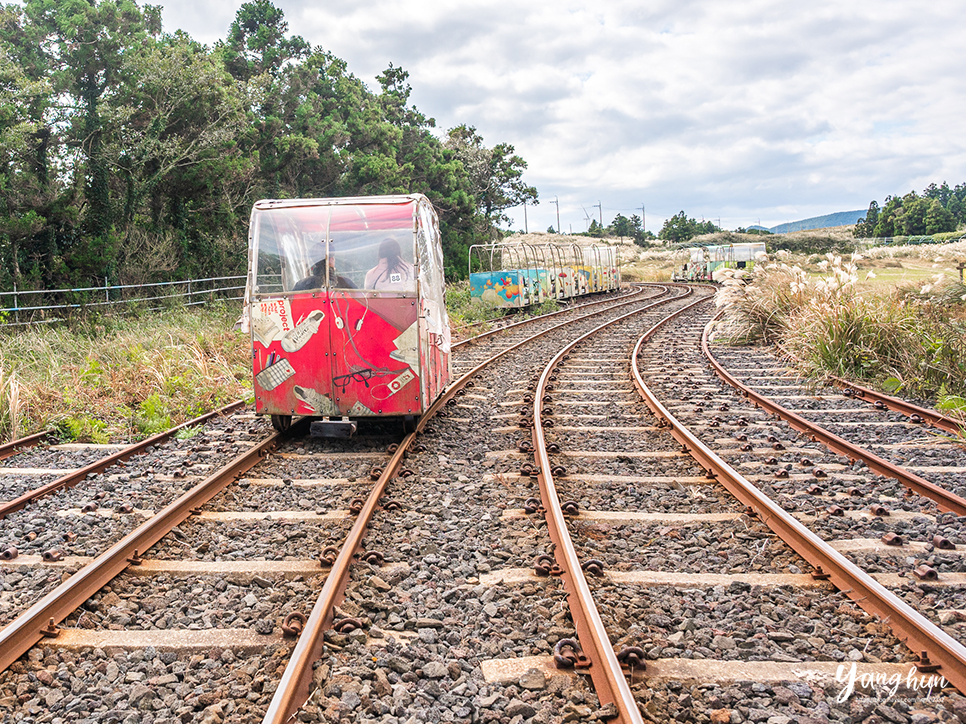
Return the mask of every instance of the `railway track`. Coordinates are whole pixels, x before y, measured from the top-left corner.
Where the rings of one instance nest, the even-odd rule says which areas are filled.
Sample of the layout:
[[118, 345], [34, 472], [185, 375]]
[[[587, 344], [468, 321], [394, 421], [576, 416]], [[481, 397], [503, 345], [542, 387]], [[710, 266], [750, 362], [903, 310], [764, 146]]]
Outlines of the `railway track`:
[[[829, 582], [812, 578], [810, 562], [775, 537], [765, 516], [752, 513], [680, 448], [646, 405], [629, 376], [636, 341], [671, 309], [680, 310], [709, 291], [670, 286], [519, 325], [454, 346], [454, 367], [462, 378], [408, 437], [381, 426], [363, 427], [352, 442], [272, 434], [248, 420], [250, 453], [212, 466], [202, 481], [221, 490], [169, 502], [171, 531], [136, 553], [120, 549], [115, 571], [56, 620], [60, 632], [25, 650], [0, 676], [0, 706], [11, 721], [291, 721], [753, 721], [862, 720], [876, 716], [911, 722], [920, 691], [906, 685], [904, 700], [872, 704], [860, 694], [836, 701], [846, 683], [834, 679], [840, 662], [870, 673], [905, 673], [920, 653], [903, 646], [887, 624], [865, 612]], [[683, 395], [676, 383], [729, 396], [691, 354], [700, 352], [700, 333], [669, 353], [641, 352], [639, 365], [673, 401]], [[41, 572], [55, 583], [87, 560], [0, 567], [5, 590], [12, 575]], [[966, 712], [960, 697], [946, 690], [925, 706], [949, 718]], [[930, 583], [905, 577], [898, 590], [913, 604], [934, 593]], [[916, 509], [869, 521], [913, 521], [936, 503], [901, 501]], [[778, 424], [769, 415], [751, 410], [742, 434]], [[74, 487], [41, 500], [54, 512], [73, 502]], [[703, 439], [723, 435], [705, 419], [693, 423]], [[657, 365], [684, 367], [688, 375], [658, 374]], [[814, 510], [801, 502], [794, 512], [811, 524]], [[822, 458], [831, 484], [843, 472]], [[826, 516], [836, 524], [862, 517]]]
[[[150, 625], [166, 632], [159, 637], [145, 632], [135, 633], [134, 640], [144, 649], [164, 652], [164, 656], [171, 661], [162, 665], [166, 672], [160, 677], [165, 680], [171, 676], [171, 669], [178, 669], [180, 673], [188, 670], [180, 668], [185, 662], [181, 659], [175, 661], [170, 650], [173, 647], [181, 651], [204, 648], [209, 654], [213, 645], [217, 650], [219, 644], [228, 649], [243, 652], [253, 647], [251, 634], [246, 645], [244, 640], [231, 644], [237, 632], [226, 632], [215, 623], [215, 636], [209, 631], [208, 636], [183, 634], [178, 633], [182, 627], [189, 626], [189, 631], [197, 627], [203, 627], [204, 621], [220, 619], [251, 621], [250, 617], [245, 617], [235, 609], [237, 596], [233, 595], [237, 591], [224, 588], [229, 576], [251, 577], [254, 572], [250, 563], [245, 563], [240, 566], [225, 565], [225, 561], [197, 561], [199, 551], [203, 553], [212, 552], [213, 557], [238, 552], [238, 548], [230, 549], [220, 548], [213, 544], [222, 542], [217, 535], [210, 535], [208, 543], [198, 541], [182, 530], [180, 535], [176, 534], [164, 540], [159, 549], [152, 549], [149, 555], [143, 548], [139, 554], [132, 551], [133, 541], [127, 540], [114, 546], [115, 550], [104, 553], [113, 555], [113, 562], [108, 565], [106, 576], [114, 576], [123, 569], [128, 569], [122, 578], [112, 582], [111, 585], [101, 588], [107, 580], [93, 580], [85, 584], [91, 594], [100, 589], [100, 592], [87, 602], [84, 608], [67, 620], [68, 626], [73, 625], [58, 637], [58, 656], [71, 656], [71, 651], [86, 650], [89, 646], [95, 651], [113, 650], [118, 647], [123, 649], [130, 646], [131, 627], [139, 620], [150, 619]], [[157, 576], [159, 574], [174, 577], [183, 577], [189, 575], [222, 576], [218, 585], [224, 595], [216, 598], [221, 607], [219, 615], [212, 619], [201, 612], [211, 603], [201, 602], [201, 609], [195, 610], [191, 607], [178, 613], [165, 613], [158, 617], [152, 618], [146, 615], [160, 606], [157, 596], [146, 596], [137, 583], [137, 578]], [[203, 497], [190, 497], [172, 504], [178, 511], [169, 510], [164, 514], [169, 518], [179, 518], [192, 524], [210, 523], [213, 518], [218, 524], [234, 518], [256, 519], [262, 517], [262, 512], [247, 511], [205, 510]], [[277, 528], [281, 525], [302, 528], [313, 525], [318, 526], [320, 522], [330, 520], [317, 504], [304, 494], [297, 502], [300, 510], [294, 510], [283, 503], [272, 503], [280, 515], [267, 517], [272, 519], [270, 527]], [[305, 462], [311, 469], [314, 481], [299, 480], [298, 476], [297, 463], [286, 463], [286, 471], [276, 471], [277, 477], [256, 479], [269, 489], [276, 489], [280, 481], [283, 488], [288, 484], [298, 487], [300, 482], [308, 486], [318, 482], [318, 477], [321, 467], [326, 473], [331, 465], [324, 463], [313, 457], [311, 463]], [[337, 476], [325, 479], [320, 487], [337, 490], [337, 494], [324, 496], [326, 501], [325, 507], [336, 506], [336, 518], [345, 516], [344, 511], [338, 511], [346, 494], [344, 487], [366, 478], [357, 471], [352, 475]], [[285, 575], [304, 578], [319, 573], [318, 555], [326, 555], [320, 551], [316, 551], [307, 569], [304, 554], [293, 563], [289, 561], [290, 565], [280, 567]], [[279, 573], [278, 566], [274, 571], [271, 563], [259, 562], [258, 581], [252, 585], [251, 580], [246, 584], [249, 590], [241, 598], [242, 602], [251, 601], [253, 586], [256, 593], [258, 586], [274, 585], [270, 580]], [[183, 561], [177, 563], [157, 561], [157, 552], [170, 545], [190, 550], [188, 565]], [[182, 705], [176, 713], [182, 718], [197, 710], [197, 705], [206, 703], [208, 698], [199, 692], [198, 701], [181, 699]], [[272, 642], [261, 639], [257, 648], [261, 651], [283, 652], [280, 656], [288, 656], [290, 647], [281, 642]], [[35, 615], [31, 624], [25, 628], [31, 629], [26, 638], [37, 638], [45, 634], [36, 630], [38, 623], [47, 617], [46, 609], [39, 617]], [[264, 438], [258, 445], [261, 452], [265, 453], [280, 442], [273, 437]], [[256, 629], [277, 631], [278, 626], [269, 618], [267, 622], [256, 618]], [[171, 586], [176, 604], [187, 598], [190, 592], [185, 592], [183, 588]], [[279, 457], [284, 460], [299, 459], [300, 452], [288, 453], [283, 450], [277, 455], [269, 456], [274, 461]], [[350, 558], [355, 551], [353, 545], [346, 544], [337, 555]], [[248, 559], [262, 551], [254, 554], [250, 548], [241, 547], [240, 559]], [[56, 625], [63, 617], [64, 609], [50, 609]], [[29, 691], [24, 691], [17, 695], [18, 700], [23, 699], [28, 703], [34, 700]], [[244, 475], [243, 468], [249, 464], [245, 463], [230, 474], [235, 478]], [[24, 666], [25, 661], [14, 663], [10, 670], [15, 674]], [[296, 629], [301, 623], [301, 617], [297, 616], [287, 623]], [[159, 699], [163, 702], [167, 696], [158, 697], [144, 694], [152, 702], [157, 703]], [[16, 628], [16, 621], [4, 630], [8, 638], [17, 638], [9, 633], [12, 627]], [[387, 465], [386, 475], [379, 476], [382, 483], [391, 476], [392, 472]], [[364, 504], [371, 508], [376, 506], [368, 504], [378, 499], [378, 495], [374, 496], [370, 494], [370, 500]], [[116, 628], [126, 629], [114, 638], [110, 631]], [[48, 625], [45, 620], [47, 634], [54, 633], [55, 625]], [[315, 510], [307, 515], [305, 509], [306, 503], [310, 503]], [[294, 606], [302, 608], [299, 604], [300, 600], [297, 596], [293, 596]], [[140, 703], [143, 692], [139, 689], [135, 697]], [[265, 703], [263, 697], [254, 697], [261, 706]], [[230, 538], [240, 537], [236, 527]], [[205, 586], [190, 584], [191, 591]], [[242, 704], [240, 708], [245, 710], [244, 715], [248, 717], [248, 707]], [[196, 621], [202, 618], [202, 623], [197, 623], [193, 626], [186, 621]], [[304, 536], [304, 532], [295, 534], [294, 538], [298, 539]], [[190, 544], [178, 545], [183, 540], [191, 540]], [[352, 453], [345, 453], [350, 456], [358, 453], [354, 446]], [[259, 669], [263, 662], [259, 660], [254, 666]], [[198, 512], [200, 508], [201, 515], [189, 516], [193, 512]], [[336, 613], [330, 609], [327, 615], [331, 617]], [[167, 578], [162, 590], [168, 590]], [[138, 602], [145, 600], [150, 602], [145, 606]], [[259, 507], [263, 508], [269, 503], [258, 503]], [[131, 557], [137, 565], [129, 566]], [[184, 679], [175, 674], [181, 685]], [[125, 698], [125, 702], [130, 706], [131, 698]], [[218, 686], [214, 686], [212, 691], [221, 691]], [[225, 476], [211, 475], [211, 482], [214, 478]], [[60, 588], [71, 585], [66, 581]], [[76, 581], [79, 576], [75, 575], [70, 580]], [[156, 583], [152, 581], [147, 587], [153, 587]], [[303, 584], [305, 580], [297, 580], [296, 583]], [[233, 709], [232, 715], [241, 715]], [[247, 486], [251, 487], [252, 483], [249, 479]], [[88, 626], [94, 626], [93, 630], [87, 629]], [[46, 598], [52, 597], [55, 593], [51, 593]], [[246, 493], [241, 493], [241, 497], [246, 497]], [[110, 570], [112, 566], [120, 569]], [[311, 586], [307, 586], [311, 590], [316, 590]], [[37, 689], [28, 685], [28, 689]], [[349, 504], [350, 511], [354, 506]], [[285, 509], [279, 511], [279, 506]], [[101, 631], [102, 626], [107, 628]], [[70, 605], [76, 606], [76, 602]]]

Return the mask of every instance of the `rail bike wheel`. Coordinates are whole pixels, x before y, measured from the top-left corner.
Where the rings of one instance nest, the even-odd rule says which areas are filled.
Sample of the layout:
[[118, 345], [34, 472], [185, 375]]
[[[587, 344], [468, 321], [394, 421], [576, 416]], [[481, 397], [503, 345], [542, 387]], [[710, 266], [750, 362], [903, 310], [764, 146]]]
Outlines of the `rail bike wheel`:
[[271, 419], [273, 427], [279, 432], [285, 432], [291, 427], [292, 417], [291, 415], [280, 415], [272, 414]]

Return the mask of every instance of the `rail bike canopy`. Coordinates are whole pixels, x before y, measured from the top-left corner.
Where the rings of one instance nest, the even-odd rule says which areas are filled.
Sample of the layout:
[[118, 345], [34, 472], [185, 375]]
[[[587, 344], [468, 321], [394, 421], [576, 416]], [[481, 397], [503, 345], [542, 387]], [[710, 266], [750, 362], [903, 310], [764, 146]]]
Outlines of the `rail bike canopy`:
[[674, 270], [673, 279], [687, 281], [719, 281], [715, 274], [725, 269], [740, 269], [751, 270], [757, 260], [766, 255], [765, 242], [753, 242], [737, 244], [697, 246], [682, 250], [681, 254], [687, 253], [686, 261]]

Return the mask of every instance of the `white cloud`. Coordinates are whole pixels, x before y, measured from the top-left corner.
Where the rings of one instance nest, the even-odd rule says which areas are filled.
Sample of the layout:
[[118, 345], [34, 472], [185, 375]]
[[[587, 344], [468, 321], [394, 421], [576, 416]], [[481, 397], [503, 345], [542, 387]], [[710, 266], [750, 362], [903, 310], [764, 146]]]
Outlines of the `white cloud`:
[[[351, 71], [369, 83], [390, 63], [409, 70], [413, 103], [445, 129], [461, 123], [475, 125], [489, 144], [511, 142], [530, 165], [526, 178], [547, 199], [560, 196], [562, 224], [583, 228], [584, 211], [601, 199], [606, 222], [619, 210], [628, 215], [647, 203], [649, 229], [682, 208], [692, 216], [720, 219], [724, 225], [772, 224], [867, 205], [870, 200], [923, 187], [933, 181], [966, 182], [966, 145], [957, 132], [966, 97], [960, 53], [948, 50], [966, 46], [966, 34], [957, 3], [940, 0], [921, 6], [896, 0], [854, 2], [766, 0], [731, 3], [599, 0], [595, 2], [479, 0], [462, 2], [365, 0], [317, 2], [277, 0], [293, 31], [346, 60]], [[224, 37], [235, 11], [212, 2], [202, 7], [183, 0], [163, 0], [166, 30], [181, 27], [204, 43]], [[527, 213], [533, 230], [555, 223], [556, 207], [545, 203]]]

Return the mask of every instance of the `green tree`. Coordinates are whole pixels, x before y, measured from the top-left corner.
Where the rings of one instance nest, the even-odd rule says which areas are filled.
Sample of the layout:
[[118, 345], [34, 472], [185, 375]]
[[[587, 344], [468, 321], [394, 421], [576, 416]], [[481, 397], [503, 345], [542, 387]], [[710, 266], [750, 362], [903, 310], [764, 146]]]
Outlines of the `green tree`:
[[940, 233], [952, 231], [956, 230], [956, 220], [952, 213], [944, 207], [938, 198], [934, 198], [930, 202], [926, 212], [925, 221], [925, 233], [930, 235]]
[[312, 53], [309, 44], [299, 36], [287, 37], [288, 25], [284, 18], [284, 12], [268, 0], [250, 0], [240, 6], [229, 29], [227, 38], [221, 49], [226, 68], [234, 77], [243, 82], [247, 82], [260, 75], [279, 76], [289, 61], [305, 59]]
[[858, 220], [853, 230], [853, 236], [856, 238], [870, 238], [874, 236], [876, 225], [877, 227], [879, 216], [879, 207], [877, 202], [873, 199], [870, 203], [866, 216]]
[[109, 117], [110, 101], [104, 99], [123, 79], [125, 56], [137, 52], [160, 28], [160, 7], [147, 5], [142, 11], [133, 0], [26, 0], [24, 4], [24, 41], [38, 49], [30, 54], [47, 67], [54, 92], [62, 95], [66, 102], [60, 122], [69, 124], [67, 146], [78, 149], [81, 156], [84, 197], [81, 235], [68, 251], [68, 261], [78, 280], [99, 278], [106, 272], [110, 277], [114, 272], [118, 240], [115, 230], [115, 210], [112, 204], [110, 157], [105, 151], [113, 131]]
[[693, 238], [696, 234], [696, 226], [697, 222], [692, 218], [688, 218], [683, 210], [677, 214], [665, 220], [661, 230], [658, 235], [658, 239], [679, 243]]
[[887, 196], [883, 207], [878, 217], [878, 221], [873, 234], [873, 237], [886, 238], [895, 236], [902, 231], [898, 231], [902, 227], [898, 227], [903, 201], [901, 197], [897, 197]]
[[522, 176], [527, 167], [526, 162], [514, 153], [514, 146], [507, 144], [498, 144], [491, 149], [484, 146], [483, 139], [472, 126], [461, 125], [449, 131], [445, 146], [455, 152], [455, 156], [463, 165], [468, 175], [470, 191], [478, 206], [487, 233], [491, 228], [510, 221], [504, 210], [525, 204], [534, 205], [538, 202], [537, 190], [523, 182]]
[[623, 241], [623, 237], [632, 237], [634, 229], [631, 220], [618, 213], [615, 217], [611, 224], [611, 231], [615, 234]]
[[915, 192], [911, 192], [902, 198], [902, 211], [898, 218], [898, 224], [903, 235], [926, 235], [926, 216], [930, 203], [928, 199], [918, 196]]

